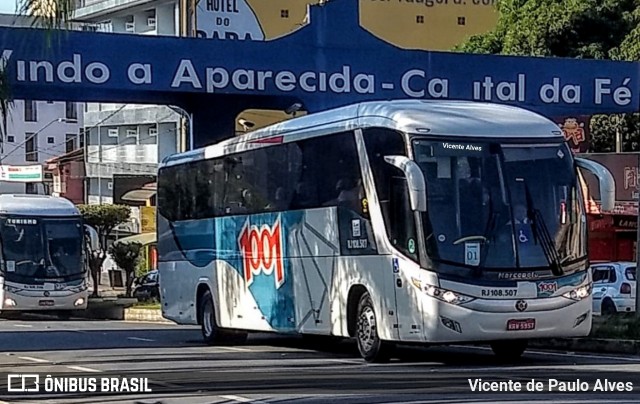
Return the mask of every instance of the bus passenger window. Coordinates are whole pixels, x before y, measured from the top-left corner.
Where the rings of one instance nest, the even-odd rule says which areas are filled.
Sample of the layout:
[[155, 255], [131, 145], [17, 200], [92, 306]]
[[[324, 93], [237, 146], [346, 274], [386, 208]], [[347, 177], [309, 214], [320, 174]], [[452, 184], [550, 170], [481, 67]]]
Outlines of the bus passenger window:
[[288, 209], [288, 199], [286, 194], [286, 190], [282, 187], [278, 187], [275, 192], [272, 199], [265, 208], [265, 210], [270, 211], [282, 211]]

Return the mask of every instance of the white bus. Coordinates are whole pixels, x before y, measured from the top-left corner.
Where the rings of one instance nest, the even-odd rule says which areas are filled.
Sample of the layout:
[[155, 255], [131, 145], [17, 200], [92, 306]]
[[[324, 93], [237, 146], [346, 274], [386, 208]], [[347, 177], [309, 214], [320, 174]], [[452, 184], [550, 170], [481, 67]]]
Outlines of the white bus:
[[459, 101], [402, 101], [362, 103], [296, 118], [204, 148], [170, 156], [160, 166], [158, 180], [158, 243], [160, 282], [163, 316], [181, 324], [201, 324], [204, 339], [212, 344], [245, 337], [247, 330], [356, 338], [361, 356], [368, 361], [386, 361], [395, 342], [437, 344], [487, 341], [498, 356], [520, 357], [531, 338], [586, 336], [591, 331], [591, 280], [587, 250], [587, 226], [579, 166], [599, 176], [604, 209], [612, 209], [614, 185], [612, 176], [602, 165], [574, 157], [557, 125], [540, 115], [515, 107]]
[[96, 231], [83, 224], [82, 216], [76, 206], [67, 199], [42, 195], [24, 195], [2, 194], [0, 198], [0, 316], [39, 311], [54, 311], [63, 316], [67, 316], [71, 310], [86, 309], [88, 296], [88, 272], [85, 257], [85, 240], [89, 240], [93, 249], [98, 241]]

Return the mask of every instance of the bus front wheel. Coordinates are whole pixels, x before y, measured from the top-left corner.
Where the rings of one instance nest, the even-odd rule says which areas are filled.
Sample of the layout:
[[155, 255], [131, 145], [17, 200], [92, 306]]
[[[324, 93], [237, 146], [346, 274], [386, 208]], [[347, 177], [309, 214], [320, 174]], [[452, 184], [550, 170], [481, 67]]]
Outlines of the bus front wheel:
[[213, 297], [210, 291], [207, 290], [202, 296], [200, 303], [200, 321], [203, 338], [206, 343], [210, 345], [231, 344], [241, 344], [247, 340], [247, 333], [240, 331], [222, 329], [217, 326], [213, 301]]
[[505, 340], [501, 341], [496, 341], [491, 343], [491, 348], [496, 356], [501, 360], [510, 361], [514, 361], [519, 359], [527, 348], [528, 344], [528, 340]]
[[389, 342], [383, 341], [379, 338], [377, 330], [377, 320], [372, 301], [369, 293], [365, 292], [360, 299], [358, 306], [358, 314], [356, 328], [356, 336], [358, 348], [361, 355], [367, 362], [386, 362], [390, 359], [392, 346]]

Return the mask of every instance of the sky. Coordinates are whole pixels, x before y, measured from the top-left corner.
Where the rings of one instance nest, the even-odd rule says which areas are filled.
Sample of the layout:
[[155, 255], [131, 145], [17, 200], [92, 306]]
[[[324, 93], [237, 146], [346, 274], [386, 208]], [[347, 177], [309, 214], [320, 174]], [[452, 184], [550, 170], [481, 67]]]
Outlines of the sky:
[[0, 0], [0, 13], [5, 14], [14, 14], [16, 10], [16, 5], [17, 1], [15, 0]]

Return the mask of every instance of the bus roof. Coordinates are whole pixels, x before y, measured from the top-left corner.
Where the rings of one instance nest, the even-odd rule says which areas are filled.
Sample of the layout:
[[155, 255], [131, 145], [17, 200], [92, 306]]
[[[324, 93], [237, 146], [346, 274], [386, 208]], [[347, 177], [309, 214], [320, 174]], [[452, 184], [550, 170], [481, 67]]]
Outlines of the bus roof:
[[23, 194], [2, 194], [0, 197], [0, 214], [39, 216], [79, 216], [80, 213], [76, 206], [68, 199], [46, 195]]
[[562, 132], [558, 125], [541, 115], [519, 107], [483, 102], [444, 100], [394, 100], [365, 102], [311, 114], [288, 120], [199, 149], [166, 157], [161, 165], [172, 165], [200, 159], [217, 157], [247, 148], [240, 145], [264, 146], [275, 143], [282, 143], [359, 128], [374, 127], [383, 127], [404, 132], [436, 136], [459, 137], [530, 139], [534, 138], [564, 140]]

